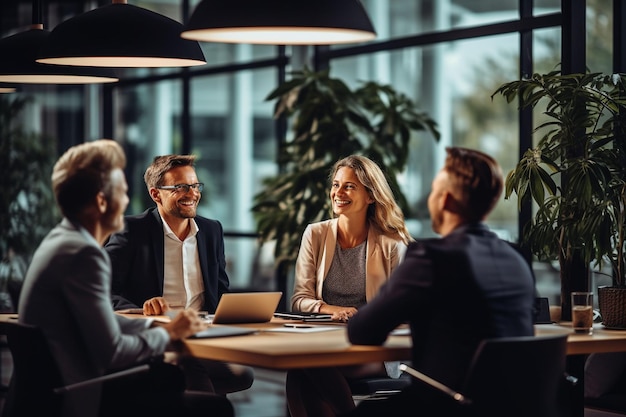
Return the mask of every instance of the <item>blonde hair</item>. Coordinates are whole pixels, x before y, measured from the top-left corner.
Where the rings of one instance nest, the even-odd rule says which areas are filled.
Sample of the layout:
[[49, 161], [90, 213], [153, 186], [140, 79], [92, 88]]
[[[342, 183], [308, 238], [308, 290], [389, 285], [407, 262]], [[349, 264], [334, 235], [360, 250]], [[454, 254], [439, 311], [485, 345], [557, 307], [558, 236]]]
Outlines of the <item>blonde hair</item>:
[[360, 182], [364, 185], [369, 195], [375, 201], [368, 206], [367, 216], [369, 222], [388, 235], [398, 235], [406, 245], [414, 240], [410, 235], [406, 226], [402, 211], [395, 201], [395, 198], [383, 171], [375, 162], [363, 156], [357, 155], [351, 155], [340, 160], [335, 163], [331, 171], [329, 178], [331, 182], [339, 169], [345, 167], [351, 168], [355, 173]]
[[51, 178], [54, 194], [61, 211], [66, 218], [73, 219], [92, 201], [99, 192], [103, 192], [109, 198], [112, 191], [112, 187], [110, 173], [116, 169], [124, 169], [126, 165], [126, 159], [123, 149], [117, 142], [107, 139], [102, 139], [84, 143], [69, 148], [59, 159], [54, 166]]

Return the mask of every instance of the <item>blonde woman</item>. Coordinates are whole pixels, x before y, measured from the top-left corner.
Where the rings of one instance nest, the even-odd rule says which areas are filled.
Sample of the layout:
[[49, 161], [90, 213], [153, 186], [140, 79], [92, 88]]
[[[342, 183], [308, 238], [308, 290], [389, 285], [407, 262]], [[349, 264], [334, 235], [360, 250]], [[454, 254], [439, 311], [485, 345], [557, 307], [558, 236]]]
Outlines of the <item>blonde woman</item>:
[[[336, 162], [331, 171], [329, 196], [331, 200], [333, 219], [308, 225], [303, 235], [296, 264], [294, 292], [291, 301], [292, 311], [331, 314], [334, 320], [346, 321], [375, 296], [400, 261], [409, 242], [413, 240], [407, 230], [402, 212], [397, 203], [383, 172], [375, 162], [363, 156], [351, 155]], [[354, 404], [346, 378], [379, 377], [387, 374], [383, 363], [373, 363], [360, 366], [289, 371], [287, 377], [287, 400], [292, 417], [315, 416], [332, 416], [352, 409]], [[328, 395], [311, 395], [325, 390]]]

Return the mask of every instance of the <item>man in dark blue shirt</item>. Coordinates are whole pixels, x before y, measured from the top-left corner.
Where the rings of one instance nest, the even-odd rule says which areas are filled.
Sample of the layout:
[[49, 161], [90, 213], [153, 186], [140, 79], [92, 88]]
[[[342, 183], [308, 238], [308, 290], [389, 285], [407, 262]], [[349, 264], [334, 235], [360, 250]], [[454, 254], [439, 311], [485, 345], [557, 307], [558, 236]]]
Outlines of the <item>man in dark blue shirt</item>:
[[[501, 195], [503, 184], [501, 169], [494, 159], [478, 151], [460, 148], [448, 148], [445, 166], [434, 179], [428, 205], [433, 229], [441, 238], [421, 240], [411, 244], [403, 261], [376, 297], [347, 322], [349, 338], [353, 344], [375, 345], [382, 344], [392, 330], [402, 323], [409, 323], [412, 337], [412, 367], [453, 388], [459, 388], [464, 379], [474, 353], [480, 341], [487, 338], [533, 335], [533, 306], [535, 295], [533, 274], [528, 264], [510, 244], [500, 239], [483, 223]], [[349, 416], [397, 415], [421, 415], [446, 415], [446, 403], [425, 384], [414, 383], [402, 393], [385, 400], [362, 402]]]

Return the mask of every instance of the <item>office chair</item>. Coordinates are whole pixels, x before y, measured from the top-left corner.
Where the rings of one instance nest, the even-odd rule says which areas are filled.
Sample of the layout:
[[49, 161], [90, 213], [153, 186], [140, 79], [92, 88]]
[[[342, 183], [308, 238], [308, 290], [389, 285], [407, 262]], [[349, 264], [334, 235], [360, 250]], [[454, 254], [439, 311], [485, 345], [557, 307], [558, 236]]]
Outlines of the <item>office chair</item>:
[[593, 415], [612, 416], [621, 416], [626, 415], [626, 374], [625, 372], [611, 389], [611, 390], [597, 398], [585, 398], [585, 406], [586, 410], [591, 410], [589, 413]]
[[411, 384], [411, 376], [404, 374], [397, 378], [385, 377], [380, 377], [376, 378], [372, 377], [368, 377], [355, 379], [348, 379], [348, 384], [355, 400], [361, 400], [378, 399], [399, 393], [403, 389], [407, 387]]
[[150, 368], [149, 364], [144, 364], [70, 385], [63, 384], [59, 369], [50, 351], [46, 340], [42, 332], [38, 327], [15, 322], [5, 323], [5, 330], [13, 361], [13, 371], [6, 400], [3, 411], [3, 417], [39, 416], [44, 410], [47, 416], [56, 417], [62, 415], [62, 402], [64, 394], [103, 383], [105, 381], [138, 373], [147, 372]]
[[450, 400], [457, 403], [460, 415], [478, 417], [563, 417], [568, 413], [567, 386], [576, 383], [576, 378], [569, 376], [565, 373], [566, 346], [567, 334], [562, 335], [539, 337], [513, 337], [485, 340], [478, 346], [463, 386], [457, 391], [448, 387], [420, 372], [404, 364], [399, 365], [402, 371], [446, 394]]

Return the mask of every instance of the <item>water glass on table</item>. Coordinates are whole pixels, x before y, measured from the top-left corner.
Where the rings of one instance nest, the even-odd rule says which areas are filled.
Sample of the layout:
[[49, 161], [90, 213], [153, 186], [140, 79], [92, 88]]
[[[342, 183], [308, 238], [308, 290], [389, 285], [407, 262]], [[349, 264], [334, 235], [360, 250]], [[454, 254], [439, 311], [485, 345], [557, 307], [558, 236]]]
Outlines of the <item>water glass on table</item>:
[[575, 333], [586, 334], [592, 334], [593, 330], [593, 292], [571, 292], [572, 318], [572, 326]]

